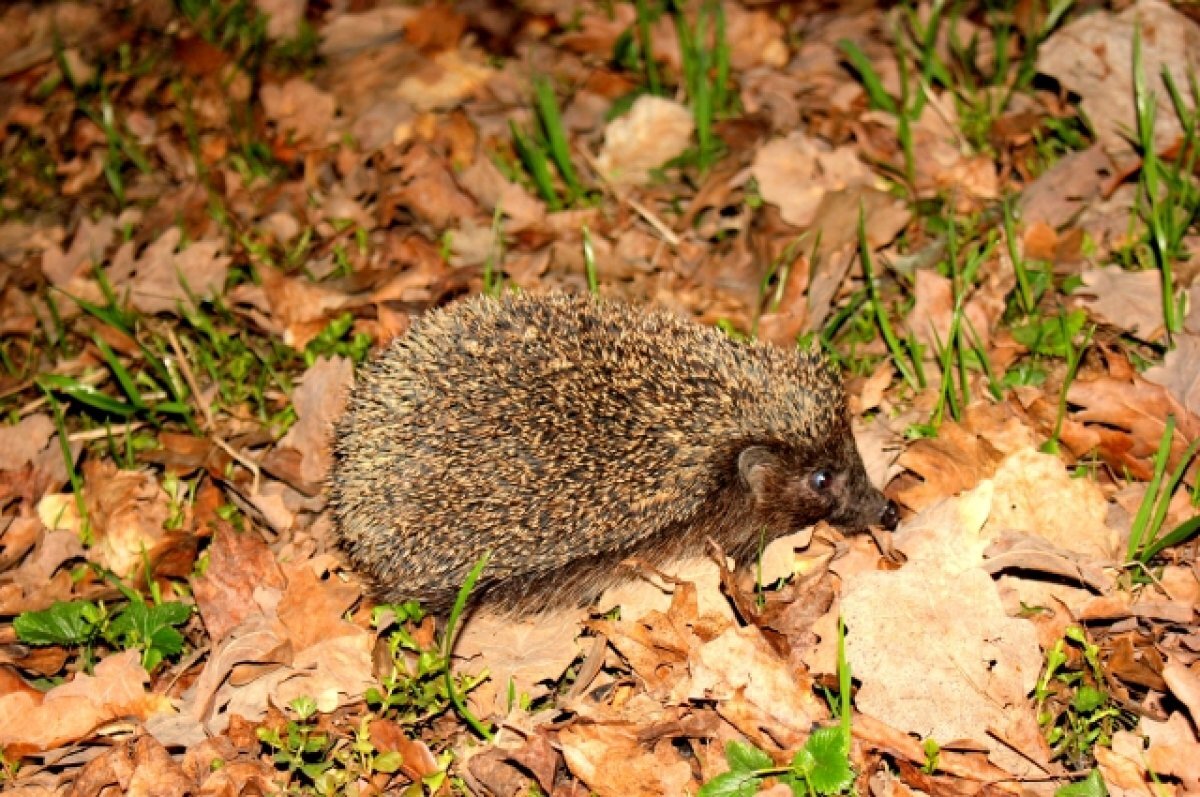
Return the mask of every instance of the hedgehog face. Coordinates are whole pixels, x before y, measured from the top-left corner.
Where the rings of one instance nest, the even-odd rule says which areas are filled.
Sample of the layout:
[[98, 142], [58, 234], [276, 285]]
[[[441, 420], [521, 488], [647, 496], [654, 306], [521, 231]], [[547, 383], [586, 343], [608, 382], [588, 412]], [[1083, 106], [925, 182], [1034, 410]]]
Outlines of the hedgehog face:
[[738, 457], [738, 468], [742, 483], [751, 496], [756, 522], [779, 535], [789, 533], [824, 519], [849, 531], [864, 531], [868, 525], [881, 525], [889, 529], [894, 528], [898, 517], [894, 506], [870, 484], [852, 438], [848, 432], [838, 442], [819, 452], [790, 450], [785, 447], [754, 445], [744, 448]]

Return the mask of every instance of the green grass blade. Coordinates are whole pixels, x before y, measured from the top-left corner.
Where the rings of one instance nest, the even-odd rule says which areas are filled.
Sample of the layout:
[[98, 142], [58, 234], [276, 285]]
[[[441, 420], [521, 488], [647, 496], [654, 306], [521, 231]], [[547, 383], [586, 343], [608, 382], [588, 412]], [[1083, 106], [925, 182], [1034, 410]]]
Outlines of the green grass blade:
[[1151, 478], [1147, 485], [1146, 492], [1132, 523], [1127, 551], [1127, 561], [1136, 561], [1145, 540], [1154, 506], [1165, 470], [1176, 423], [1175, 416], [1169, 414], [1159, 446], [1154, 458], [1154, 470]]
[[551, 211], [558, 211], [562, 209], [562, 204], [555, 189], [553, 179], [549, 170], [548, 162], [543, 151], [527, 138], [511, 120], [509, 124], [513, 140], [518, 156], [529, 172], [539, 193]]
[[570, 151], [557, 100], [552, 86], [549, 80], [540, 76], [534, 81], [536, 102], [538, 110], [538, 115], [547, 138], [551, 155], [570, 193], [570, 200], [574, 199], [584, 194], [571, 159]]
[[38, 383], [44, 390], [54, 390], [95, 409], [125, 418], [132, 417], [138, 409], [132, 405], [114, 398], [92, 386], [69, 377], [55, 374], [44, 374], [36, 378]]
[[895, 101], [885, 90], [881, 78], [868, 57], [855, 42], [847, 39], [841, 39], [838, 45], [862, 81], [871, 107], [898, 115], [898, 108]]
[[100, 351], [103, 358], [117, 380], [130, 403], [139, 410], [145, 409], [146, 405], [136, 385], [133, 377], [120, 361], [116, 355], [98, 334], [92, 334], [93, 341]]

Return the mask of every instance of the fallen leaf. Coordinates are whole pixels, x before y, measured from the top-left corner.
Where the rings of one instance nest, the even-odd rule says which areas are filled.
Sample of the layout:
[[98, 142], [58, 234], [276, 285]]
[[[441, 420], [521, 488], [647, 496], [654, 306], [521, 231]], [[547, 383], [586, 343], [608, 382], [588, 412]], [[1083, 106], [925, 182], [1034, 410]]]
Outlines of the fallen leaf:
[[1194, 415], [1200, 417], [1200, 337], [1189, 333], [1174, 337], [1174, 347], [1167, 352], [1162, 363], [1152, 367], [1143, 372], [1143, 377], [1149, 382], [1165, 387], [1173, 399]]
[[27, 750], [47, 750], [79, 741], [107, 722], [125, 718], [145, 719], [155, 713], [172, 711], [170, 701], [164, 696], [146, 692], [149, 676], [141, 666], [139, 650], [129, 650], [107, 656], [96, 664], [94, 675], [76, 674], [73, 679], [42, 694], [25, 689], [0, 694], [0, 747], [12, 746]]
[[645, 185], [651, 180], [651, 171], [683, 153], [690, 144], [694, 126], [693, 116], [690, 110], [679, 103], [665, 98], [644, 94], [635, 101], [628, 113], [610, 122], [605, 130], [604, 144], [597, 159], [598, 168], [616, 185]]
[[1115, 265], [1084, 271], [1081, 276], [1085, 286], [1074, 294], [1083, 297], [1079, 302], [1098, 318], [1143, 340], [1154, 341], [1165, 333], [1162, 299], [1161, 278], [1157, 271], [1149, 270], [1131, 272]]
[[282, 84], [268, 83], [261, 88], [260, 97], [266, 117], [276, 123], [282, 134], [288, 134], [296, 140], [312, 146], [324, 146], [333, 132], [337, 102], [335, 96], [319, 89], [306, 80], [296, 77]]
[[120, 248], [106, 271], [108, 278], [118, 292], [128, 291], [133, 308], [146, 313], [175, 312], [178, 305], [191, 305], [189, 294], [201, 299], [221, 294], [231, 260], [228, 256], [220, 255], [225, 243], [217, 239], [206, 239], [193, 242], [181, 250], [182, 232], [181, 227], [175, 226], [168, 229], [144, 250], [136, 260], [132, 256], [132, 249], [128, 246]]
[[353, 364], [346, 357], [319, 358], [304, 374], [301, 384], [293, 393], [292, 400], [298, 419], [280, 441], [279, 448], [292, 448], [301, 454], [300, 476], [308, 483], [318, 485], [325, 481], [332, 463], [331, 441], [333, 422], [340, 416], [353, 381]]
[[88, 516], [95, 537], [94, 544], [88, 551], [89, 559], [109, 569], [119, 577], [129, 576], [143, 564], [143, 557], [152, 552], [164, 538], [164, 525], [171, 515], [171, 499], [150, 471], [119, 470], [112, 460], [86, 460], [84, 466], [84, 493]]
[[876, 178], [859, 158], [856, 149], [850, 146], [833, 148], [819, 139], [812, 138], [800, 132], [793, 132], [788, 137], [775, 139], [762, 146], [756, 154], [751, 169], [763, 199], [779, 206], [784, 221], [798, 227], [810, 226], [816, 217], [819, 206], [827, 193], [842, 190], [852, 186], [871, 186]]
[[20, 469], [31, 463], [40, 452], [45, 449], [54, 433], [54, 423], [47, 414], [39, 413], [24, 418], [14, 425], [0, 425], [0, 471]]
[[260, 535], [251, 531], [239, 531], [223, 521], [213, 534], [212, 544], [208, 548], [208, 566], [202, 576], [194, 577], [190, 581], [199, 612], [213, 644], [221, 642], [252, 613], [258, 610], [252, 599], [255, 589], [261, 586], [281, 590], [285, 587], [283, 575], [273, 555]]
[[580, 653], [576, 638], [580, 635], [585, 614], [582, 610], [571, 609], [547, 613], [520, 620], [488, 612], [475, 612], [463, 627], [455, 646], [455, 658], [471, 662], [470, 669], [477, 671], [487, 670], [491, 680], [470, 694], [470, 700], [486, 712], [503, 715], [506, 711], [510, 688], [523, 700], [527, 696], [531, 701], [543, 697]]
[[1132, 43], [1138, 25], [1142, 39], [1142, 65], [1147, 87], [1156, 97], [1155, 147], [1160, 153], [1175, 143], [1182, 133], [1178, 118], [1160, 76], [1165, 68], [1171, 73], [1177, 86], [1187, 86], [1188, 72], [1200, 69], [1200, 26], [1160, 0], [1138, 0], [1118, 14], [1104, 11], [1079, 16], [1049, 37], [1038, 50], [1038, 69], [1081, 97], [1080, 107], [1095, 127], [1099, 142], [1117, 159], [1129, 161], [1134, 157], [1128, 138], [1137, 128], [1134, 106]]

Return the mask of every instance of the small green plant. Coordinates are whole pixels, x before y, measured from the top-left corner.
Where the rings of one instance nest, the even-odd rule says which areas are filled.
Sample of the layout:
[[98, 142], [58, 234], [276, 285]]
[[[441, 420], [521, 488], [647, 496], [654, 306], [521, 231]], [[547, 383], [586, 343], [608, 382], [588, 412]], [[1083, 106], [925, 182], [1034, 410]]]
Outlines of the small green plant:
[[1167, 418], [1166, 425], [1153, 461], [1154, 470], [1132, 524], [1127, 551], [1127, 562], [1146, 565], [1164, 550], [1187, 541], [1200, 532], [1200, 515], [1185, 521], [1169, 533], [1163, 535], [1162, 531], [1171, 499], [1200, 448], [1200, 439], [1193, 441], [1186, 450], [1171, 474], [1164, 480], [1176, 424], [1175, 415]]
[[[286, 771], [289, 780], [288, 793], [298, 794], [339, 795], [356, 793], [354, 783], [379, 774], [390, 775], [398, 771], [403, 761], [400, 752], [380, 752], [370, 738], [370, 716], [364, 716], [356, 727], [344, 734], [318, 715], [318, 706], [311, 697], [300, 696], [287, 705], [294, 715], [281, 727], [266, 724], [256, 729], [257, 738], [268, 750], [277, 766]], [[444, 780], [444, 770], [437, 773]], [[431, 785], [432, 775], [425, 785]]]
[[504, 259], [503, 215], [501, 204], [497, 203], [493, 213], [491, 232], [492, 236], [492, 246], [483, 264], [482, 285], [482, 290], [485, 295], [495, 297], [500, 296], [504, 292], [506, 285], [504, 273], [498, 266]]
[[1109, 746], [1114, 731], [1118, 729], [1123, 718], [1104, 688], [1105, 681], [1099, 648], [1091, 642], [1080, 627], [1071, 625], [1048, 653], [1046, 667], [1035, 688], [1035, 697], [1039, 723], [1056, 759], [1062, 759], [1075, 769], [1093, 765], [1093, 749], [1096, 745]]
[[486, 672], [476, 676], [456, 675], [451, 670], [451, 656], [458, 628], [468, 600], [489, 558], [486, 554], [476, 564], [461, 587], [447, 621], [446, 629], [440, 644], [430, 647], [422, 647], [409, 629], [409, 625], [421, 622], [425, 614], [417, 602], [377, 606], [372, 617], [377, 628], [388, 630], [387, 645], [392, 664], [391, 672], [381, 679], [380, 687], [369, 688], [364, 697], [371, 709], [404, 725], [412, 725], [427, 722], [452, 707], [482, 738], [491, 739], [491, 731], [470, 712], [462, 696], [487, 678]]
[[1108, 797], [1108, 792], [1103, 779], [1098, 769], [1092, 769], [1087, 777], [1075, 783], [1057, 789], [1054, 793], [1054, 797]]
[[941, 748], [937, 741], [931, 737], [928, 737], [922, 741], [922, 748], [925, 758], [925, 762], [922, 767], [922, 771], [931, 775], [937, 771], [939, 763]]
[[305, 366], [311, 367], [321, 356], [346, 356], [358, 365], [365, 360], [370, 349], [371, 341], [370, 335], [361, 332], [350, 335], [354, 321], [353, 314], [346, 312], [334, 319], [306, 345], [304, 353]]
[[18, 637], [27, 644], [81, 647], [85, 669], [90, 670], [95, 646], [102, 643], [119, 650], [142, 649], [142, 665], [151, 672], [166, 658], [178, 655], [182, 650], [184, 638], [178, 629], [191, 618], [192, 606], [175, 601], [149, 603], [134, 591], [124, 588], [130, 602], [112, 611], [104, 602], [81, 601], [57, 602], [46, 610], [22, 613], [14, 619], [13, 625]]
[[293, 699], [288, 706], [296, 714], [296, 719], [288, 721], [282, 731], [266, 726], [257, 727], [256, 733], [260, 741], [272, 751], [272, 757], [276, 764], [285, 767], [289, 775], [301, 774], [314, 783], [327, 773], [334, 763], [329, 755], [332, 745], [329, 735], [318, 731], [309, 721], [317, 712], [317, 704], [311, 697], [303, 696]]
[[[403, 725], [420, 724], [444, 713], [452, 704], [444, 680], [449, 664], [438, 648], [421, 646], [410, 630], [411, 625], [421, 622], [425, 614], [417, 602], [376, 606], [372, 621], [379, 630], [386, 631], [386, 643], [392, 664], [391, 671], [381, 679], [379, 687], [371, 687], [365, 694], [366, 703], [375, 711]], [[458, 685], [462, 691], [468, 691], [481, 679], [465, 679]]]

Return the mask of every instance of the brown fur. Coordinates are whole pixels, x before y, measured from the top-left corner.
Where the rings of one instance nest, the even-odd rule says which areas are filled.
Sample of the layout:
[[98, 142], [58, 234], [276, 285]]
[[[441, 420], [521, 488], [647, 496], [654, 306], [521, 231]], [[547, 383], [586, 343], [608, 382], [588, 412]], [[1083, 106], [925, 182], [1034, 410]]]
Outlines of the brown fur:
[[[662, 312], [643, 312], [626, 305], [584, 297], [508, 295], [500, 299], [475, 298], [429, 313], [364, 369], [336, 431], [331, 493], [339, 537], [353, 564], [372, 578], [383, 600], [418, 599], [433, 610], [444, 610], [483, 551], [493, 552], [476, 594], [515, 613], [590, 600], [624, 575], [617, 563], [632, 555], [654, 562], [702, 552], [709, 536], [744, 563], [752, 559], [764, 534], [768, 540], [825, 518], [855, 530], [876, 522], [895, 523], [883, 496], [868, 483], [848, 426], [841, 383], [821, 354], [732, 341], [722, 333]], [[830, 475], [826, 490], [813, 489], [812, 472], [821, 467]]]

